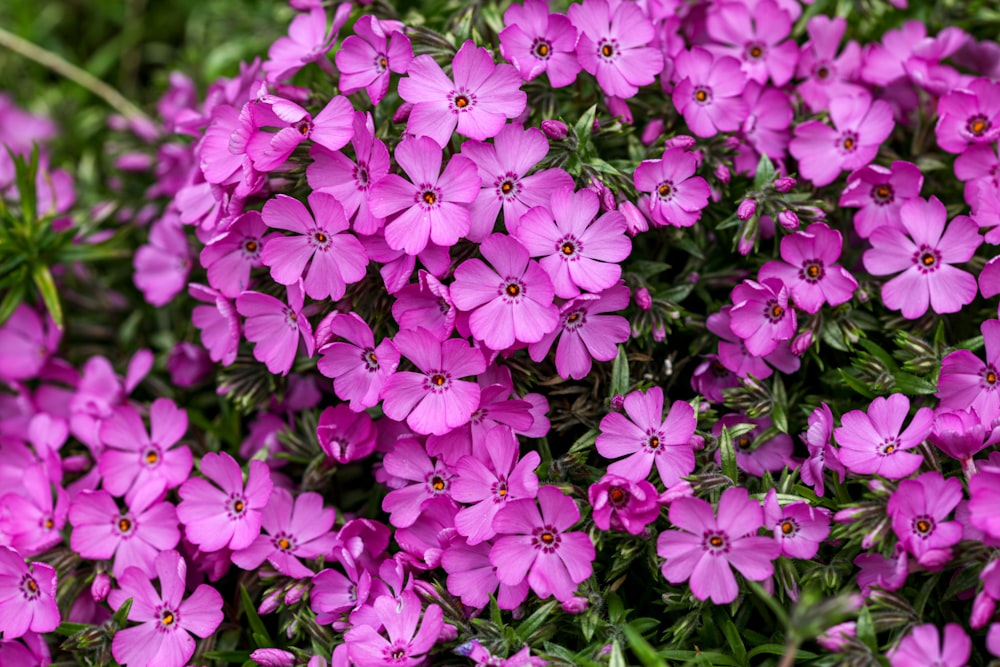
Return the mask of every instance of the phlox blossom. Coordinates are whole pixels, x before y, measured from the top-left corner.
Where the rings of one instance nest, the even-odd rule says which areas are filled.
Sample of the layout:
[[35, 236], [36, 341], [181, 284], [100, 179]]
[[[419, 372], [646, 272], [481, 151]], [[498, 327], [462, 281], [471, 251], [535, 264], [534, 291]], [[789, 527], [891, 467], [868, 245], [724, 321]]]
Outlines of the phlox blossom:
[[564, 87], [573, 83], [581, 68], [576, 52], [577, 30], [565, 15], [550, 12], [548, 3], [544, 0], [525, 0], [523, 4], [512, 4], [504, 13], [504, 28], [498, 35], [503, 56], [519, 70], [523, 79], [528, 82], [543, 73], [547, 74], [550, 85], [554, 88]]
[[60, 625], [60, 614], [56, 600], [57, 574], [52, 566], [42, 562], [27, 563], [15, 549], [0, 545], [0, 629], [6, 641], [24, 636], [26, 632], [45, 633], [55, 630]]
[[304, 304], [304, 295], [301, 281], [287, 287], [287, 303], [267, 294], [251, 291], [243, 292], [236, 300], [236, 311], [245, 317], [244, 334], [248, 341], [255, 343], [254, 357], [265, 364], [271, 373], [286, 375], [290, 371], [297, 352], [300, 335], [305, 345], [307, 355], [311, 357], [315, 347], [312, 326], [302, 312]]
[[910, 407], [910, 401], [907, 396], [897, 393], [887, 397], [877, 397], [871, 403], [866, 413], [855, 409], [843, 415], [842, 426], [834, 430], [834, 436], [840, 447], [839, 453], [841, 461], [848, 470], [863, 475], [877, 474], [890, 479], [898, 479], [908, 476], [919, 468], [923, 460], [921, 455], [906, 451], [919, 445], [930, 433], [933, 421], [933, 412], [928, 407], [920, 408], [907, 428], [901, 429]]

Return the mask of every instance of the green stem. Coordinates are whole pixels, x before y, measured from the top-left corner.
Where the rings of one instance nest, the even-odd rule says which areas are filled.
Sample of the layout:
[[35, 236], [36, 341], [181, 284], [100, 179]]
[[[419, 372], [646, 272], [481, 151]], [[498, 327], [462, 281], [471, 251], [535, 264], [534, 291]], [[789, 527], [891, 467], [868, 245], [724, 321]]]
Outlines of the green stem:
[[5, 47], [54, 71], [98, 96], [127, 118], [138, 119], [151, 123], [152, 119], [115, 89], [92, 75], [53, 53], [0, 27], [0, 45]]

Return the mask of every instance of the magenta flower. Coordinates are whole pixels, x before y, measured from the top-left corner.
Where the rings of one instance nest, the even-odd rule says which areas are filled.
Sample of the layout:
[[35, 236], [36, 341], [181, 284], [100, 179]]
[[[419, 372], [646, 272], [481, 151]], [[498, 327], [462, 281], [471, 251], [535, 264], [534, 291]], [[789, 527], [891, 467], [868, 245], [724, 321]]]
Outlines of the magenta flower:
[[[349, 658], [356, 667], [414, 667], [424, 663], [424, 657], [434, 646], [444, 626], [442, 610], [438, 605], [429, 605], [424, 612], [421, 624], [421, 601], [414, 592], [404, 591], [398, 599], [385, 594], [374, 601], [375, 622], [370, 625], [356, 625], [344, 635]], [[374, 626], [381, 626], [388, 635], [388, 639], [379, 634]]]
[[[740, 386], [740, 380], [738, 376], [727, 368], [719, 359], [717, 354], [702, 355], [702, 360], [692, 373], [691, 388], [711, 403], [723, 403], [725, 390]], [[752, 357], [746, 356], [751, 359], [760, 359]], [[736, 340], [735, 334], [731, 337]]]
[[983, 338], [986, 359], [985, 363], [969, 350], [957, 350], [946, 355], [942, 360], [936, 395], [942, 409], [955, 410], [971, 408], [988, 421], [1000, 415], [1000, 383], [1000, 320], [984, 320], [980, 326]]
[[228, 298], [234, 298], [249, 287], [251, 269], [262, 266], [261, 256], [268, 228], [257, 211], [249, 211], [235, 219], [227, 231], [209, 242], [203, 249], [200, 255], [200, 262], [207, 270], [210, 285]]
[[505, 27], [499, 34], [501, 54], [517, 68], [525, 81], [529, 81], [543, 73], [547, 74], [550, 86], [556, 88], [568, 86], [574, 82], [581, 66], [576, 54], [577, 30], [565, 15], [550, 13], [548, 3], [543, 0], [525, 0], [523, 5], [513, 4], [506, 11], [503, 18]]
[[796, 331], [797, 321], [795, 310], [789, 306], [789, 289], [779, 278], [762, 278], [760, 282], [746, 280], [732, 290], [733, 306], [729, 314], [731, 331], [742, 340], [747, 350], [753, 356], [765, 356], [774, 352], [780, 342], [790, 340]]
[[969, 520], [973, 527], [981, 531], [991, 538], [1000, 541], [1000, 515], [996, 510], [1000, 501], [1000, 470], [994, 467], [985, 467], [969, 479], [969, 491], [970, 499], [968, 504]]
[[532, 207], [548, 205], [552, 193], [558, 189], [573, 186], [573, 178], [561, 169], [545, 169], [529, 176], [528, 172], [546, 156], [549, 146], [544, 134], [536, 128], [525, 128], [513, 123], [505, 126], [494, 139], [493, 145], [469, 139], [462, 146], [462, 153], [476, 163], [483, 186], [470, 209], [471, 226], [468, 238], [479, 243], [493, 232], [498, 212], [503, 209], [505, 227], [508, 233], [515, 234], [521, 217]]
[[719, 500], [717, 517], [708, 501], [691, 497], [678, 498], [671, 503], [669, 514], [670, 522], [680, 529], [664, 531], [657, 539], [657, 554], [666, 559], [662, 567], [663, 576], [673, 585], [688, 580], [693, 595], [700, 600], [711, 599], [714, 604], [726, 604], [735, 600], [739, 590], [731, 568], [736, 568], [745, 578], [755, 581], [763, 581], [773, 574], [773, 560], [779, 556], [780, 547], [772, 538], [755, 535], [765, 522], [760, 503], [750, 498], [746, 489], [738, 487], [726, 489]]
[[972, 274], [955, 268], [951, 264], [969, 261], [982, 241], [976, 223], [966, 216], [957, 216], [946, 229], [947, 213], [943, 204], [933, 195], [930, 200], [914, 199], [903, 205], [900, 214], [904, 231], [888, 227], [882, 227], [874, 231], [870, 239], [873, 247], [863, 255], [865, 270], [874, 275], [900, 274], [882, 286], [882, 300], [888, 308], [901, 311], [906, 319], [917, 319], [927, 311], [928, 305], [938, 314], [957, 312], [974, 299], [977, 293], [976, 279]]
[[631, 332], [628, 320], [622, 316], [604, 314], [624, 310], [629, 303], [629, 288], [623, 285], [617, 285], [597, 295], [587, 293], [567, 302], [560, 307], [560, 318], [558, 326], [538, 342], [529, 345], [529, 355], [533, 361], [540, 362], [547, 356], [554, 342], [559, 339], [556, 351], [556, 368], [559, 375], [564, 378], [582, 379], [590, 373], [593, 361], [611, 361], [617, 356], [618, 345], [628, 340]]
[[841, 253], [843, 241], [840, 231], [832, 230], [824, 222], [812, 223], [805, 231], [798, 231], [781, 239], [780, 248], [782, 262], [775, 261], [767, 262], [758, 272], [758, 279], [762, 282], [769, 278], [778, 279], [786, 285], [796, 306], [808, 313], [817, 313], [824, 303], [837, 306], [850, 300], [857, 287], [857, 282], [845, 268], [835, 264]]
[[879, 145], [889, 137], [894, 127], [892, 109], [887, 102], [880, 100], [873, 101], [867, 93], [849, 97], [837, 97], [830, 102], [830, 117], [834, 128], [818, 121], [808, 121], [795, 127], [795, 136], [789, 145], [789, 152], [798, 160], [800, 173], [817, 186], [824, 186], [833, 182], [842, 170], [856, 170], [868, 165], [877, 155]]
[[9, 318], [0, 328], [0, 379], [8, 381], [24, 380], [37, 376], [48, 359], [57, 349], [62, 336], [62, 332], [48, 314], [43, 318], [26, 303], [21, 302]]
[[389, 378], [383, 388], [383, 411], [386, 416], [397, 421], [405, 421], [416, 433], [441, 435], [468, 422], [479, 401], [481, 388], [475, 383], [459, 379], [486, 371], [486, 362], [481, 352], [462, 339], [449, 339], [442, 342], [424, 328], [399, 332], [394, 341], [401, 354], [413, 362], [420, 372], [397, 372]]
[[214, 289], [191, 282], [188, 289], [190, 295], [197, 300], [211, 305], [201, 305], [194, 307], [192, 314], [192, 322], [200, 331], [200, 340], [209, 353], [210, 360], [220, 362], [225, 366], [232, 364], [237, 355], [240, 338], [240, 322], [234, 304]]
[[149, 243], [140, 247], [134, 255], [134, 283], [149, 304], [159, 307], [171, 301], [186, 285], [193, 255], [180, 220], [175, 214], [169, 213], [152, 224], [149, 236]]
[[355, 162], [338, 151], [330, 151], [320, 146], [314, 146], [309, 153], [313, 161], [306, 170], [309, 185], [316, 191], [332, 194], [343, 207], [345, 216], [352, 221], [354, 232], [363, 235], [375, 234], [382, 226], [385, 220], [371, 213], [369, 199], [372, 186], [389, 173], [390, 161], [388, 150], [383, 142], [374, 136], [374, 124], [371, 114], [359, 111], [354, 113], [354, 134], [351, 141], [355, 157]]
[[430, 55], [417, 56], [409, 63], [408, 76], [400, 80], [398, 88], [400, 98], [413, 105], [409, 115], [406, 131], [418, 137], [430, 137], [441, 147], [447, 146], [454, 130], [463, 136], [482, 141], [499, 133], [507, 119], [519, 116], [526, 106], [527, 95], [520, 90], [521, 78], [515, 67], [505, 64], [495, 65], [486, 48], [478, 47], [470, 40], [462, 45], [452, 63], [453, 80], [448, 77]]
[[470, 214], [466, 205], [471, 204], [479, 193], [481, 182], [473, 162], [462, 155], [454, 155], [441, 173], [442, 149], [428, 137], [406, 138], [395, 149], [395, 159], [411, 181], [406, 180], [395, 174], [390, 174], [373, 185], [370, 196], [370, 210], [375, 216], [386, 217], [401, 211], [400, 215], [386, 225], [385, 240], [392, 249], [405, 251], [409, 255], [420, 254], [427, 246], [429, 241], [444, 248], [452, 246], [470, 231]]
[[340, 464], [344, 464], [367, 457], [375, 450], [377, 434], [370, 416], [365, 411], [354, 412], [345, 403], [325, 408], [321, 414], [317, 425], [316, 432], [319, 443], [324, 452]]
[[455, 281], [450, 287], [450, 295], [459, 310], [470, 311], [469, 326], [473, 335], [491, 349], [503, 350], [517, 342], [536, 343], [558, 326], [558, 309], [553, 303], [553, 286], [548, 274], [535, 262], [530, 260], [529, 251], [514, 238], [501, 234], [493, 234], [481, 243], [480, 252], [493, 268], [477, 258], [464, 261], [455, 271]]
[[775, 0], [761, 0], [751, 8], [739, 2], [728, 2], [714, 6], [708, 13], [706, 25], [709, 36], [719, 44], [708, 48], [738, 59], [750, 80], [765, 84], [770, 80], [777, 87], [784, 86], [791, 79], [798, 61], [798, 48], [793, 40], [787, 39], [791, 33], [792, 19], [788, 12], [779, 7]]
[[503, 610], [514, 610], [524, 602], [530, 589], [527, 579], [525, 578], [512, 585], [503, 584], [497, 577], [496, 567], [492, 565], [489, 558], [493, 545], [488, 541], [472, 546], [459, 539], [452, 542], [443, 553], [441, 557], [441, 565], [448, 575], [446, 583], [449, 592], [453, 595], [460, 597], [463, 603], [477, 609], [485, 608], [490, 602], [490, 594], [494, 595], [497, 601], [497, 606]]
[[539, 263], [552, 280], [556, 296], [569, 299], [578, 296], [581, 289], [595, 293], [615, 286], [621, 275], [621, 268], [617, 263], [625, 260], [631, 252], [631, 242], [627, 236], [625, 218], [617, 211], [609, 211], [598, 217], [600, 202], [593, 190], [583, 189], [575, 193], [571, 186], [553, 192], [548, 207], [540, 206], [534, 207], [522, 216], [514, 237], [528, 249], [531, 257], [541, 257]]
[[842, 17], [831, 18], [823, 15], [811, 17], [806, 27], [810, 39], [802, 48], [797, 70], [797, 77], [806, 80], [798, 85], [798, 91], [811, 111], [816, 112], [830, 107], [832, 100], [849, 98], [865, 92], [862, 87], [850, 82], [859, 74], [861, 67], [861, 49], [857, 42], [850, 41], [838, 55], [838, 48], [847, 26], [846, 20]]
[[294, 232], [291, 236], [275, 235], [270, 237], [262, 253], [263, 263], [269, 267], [272, 278], [280, 284], [291, 285], [302, 279], [306, 294], [314, 299], [340, 299], [345, 293], [346, 285], [357, 282], [364, 277], [368, 259], [363, 246], [355, 237], [345, 231], [349, 226], [343, 208], [333, 195], [321, 192], [312, 192], [307, 199], [315, 219], [302, 203], [286, 195], [279, 194], [264, 205], [262, 212], [263, 221], [270, 227]]
[[830, 511], [824, 508], [816, 508], [805, 502], [793, 502], [781, 508], [777, 498], [776, 490], [772, 488], [767, 494], [763, 505], [764, 517], [764, 525], [774, 533], [774, 537], [780, 547], [782, 556], [810, 560], [816, 556], [820, 545], [830, 534]]
[[383, 498], [382, 509], [390, 514], [390, 521], [396, 528], [405, 528], [411, 526], [418, 518], [424, 505], [436, 497], [451, 497], [451, 481], [455, 474], [443, 461], [431, 458], [421, 444], [413, 439], [407, 438], [396, 441], [391, 451], [386, 454], [383, 463], [385, 472], [395, 478], [393, 486], [397, 487]]
[[174, 505], [166, 502], [147, 502], [155, 497], [149, 496], [140, 502], [129, 504], [125, 511], [121, 511], [110, 494], [106, 490], [82, 491], [75, 497], [69, 511], [69, 519], [74, 528], [71, 537], [71, 547], [83, 558], [102, 560], [114, 558], [113, 575], [120, 579], [128, 567], [137, 567], [148, 577], [155, 577], [154, 559], [160, 552], [175, 548], [181, 537]]
[[261, 566], [265, 559], [280, 573], [290, 577], [301, 579], [313, 576], [313, 571], [303, 565], [300, 559], [310, 559], [328, 555], [337, 541], [336, 535], [331, 532], [336, 515], [335, 509], [324, 507], [323, 498], [318, 493], [306, 492], [300, 494], [293, 500], [291, 493], [283, 488], [275, 487], [262, 511], [262, 533], [246, 549], [234, 550], [231, 557], [234, 564], [245, 570], [253, 570]]
[[[349, 142], [353, 134], [353, 107], [346, 97], [334, 96], [314, 119], [305, 109], [294, 102], [274, 95], [264, 95], [254, 102], [242, 123], [247, 137], [245, 150], [257, 172], [272, 172], [283, 166], [294, 151], [302, 142], [309, 140], [331, 151], [338, 150]], [[276, 132], [264, 128], [274, 128]]]
[[755, 174], [762, 153], [775, 161], [785, 158], [792, 134], [791, 130], [794, 114], [791, 101], [788, 95], [780, 89], [763, 86], [755, 81], [749, 81], [743, 92], [743, 98], [747, 103], [749, 111], [741, 129], [741, 134], [745, 143], [741, 145], [734, 160], [734, 165], [739, 172], [751, 175]]
[[973, 80], [967, 87], [948, 92], [938, 102], [938, 120], [935, 130], [939, 147], [952, 153], [962, 153], [969, 145], [993, 143], [1000, 135], [1000, 84], [983, 78]]
[[859, 410], [854, 410], [842, 415], [842, 426], [834, 430], [834, 436], [840, 447], [839, 453], [841, 461], [849, 471], [864, 475], [878, 474], [889, 479], [900, 479], [913, 473], [919, 468], [923, 460], [921, 455], [906, 451], [919, 445], [930, 433], [934, 417], [930, 408], [920, 408], [905, 431], [900, 431], [909, 410], [910, 402], [907, 396], [897, 393], [887, 397], [877, 397], [871, 402], [867, 414]]
[[314, 339], [311, 325], [302, 312], [304, 301], [303, 287], [301, 282], [287, 286], [288, 303], [283, 302], [269, 295], [251, 291], [242, 293], [236, 300], [237, 311], [246, 318], [244, 332], [246, 339], [256, 344], [253, 357], [265, 364], [271, 373], [286, 375], [290, 370], [296, 356], [300, 335], [305, 344], [307, 355], [311, 357], [314, 351]]
[[187, 479], [192, 469], [192, 455], [188, 446], [173, 447], [187, 432], [188, 422], [187, 413], [168, 398], [159, 398], [150, 407], [150, 421], [151, 433], [148, 433], [138, 412], [127, 404], [115, 408], [113, 415], [101, 424], [100, 437], [105, 449], [98, 462], [105, 489], [115, 497], [125, 496], [128, 503], [132, 504], [141, 499], [147, 500], [155, 498], [165, 491], [177, 487]]
[[636, 167], [633, 177], [635, 188], [642, 193], [649, 193], [640, 200], [640, 205], [647, 210], [653, 222], [662, 226], [689, 227], [699, 220], [703, 209], [708, 205], [711, 190], [704, 178], [695, 175], [698, 164], [696, 156], [682, 147], [665, 148], [661, 160], [645, 160]]
[[[730, 429], [739, 424], [754, 425], [752, 430], [733, 439], [736, 455], [736, 462], [739, 469], [753, 476], [762, 477], [766, 471], [779, 472], [786, 467], [794, 468], [796, 464], [792, 457], [794, 445], [790, 435], [783, 433], [778, 433], [766, 440], [758, 442], [763, 434], [773, 428], [773, 421], [767, 416], [753, 418], [737, 413], [723, 415], [713, 426], [711, 431], [713, 436], [720, 437], [723, 426]], [[721, 466], [721, 450], [716, 450], [715, 459], [717, 464]]]
[[423, 269], [418, 274], [418, 282], [409, 284], [395, 294], [396, 300], [392, 307], [392, 314], [401, 330], [412, 329], [422, 327], [437, 335], [439, 340], [444, 340], [451, 336], [458, 312], [451, 299], [449, 287]]
[[593, 518], [596, 525], [603, 530], [626, 531], [633, 535], [640, 535], [647, 525], [656, 520], [660, 513], [660, 507], [658, 495], [654, 486], [646, 480], [634, 480], [608, 473], [588, 489], [588, 497], [593, 509]]
[[689, 403], [679, 400], [674, 401], [667, 416], [663, 417], [663, 393], [661, 387], [655, 386], [644, 392], [635, 390], [625, 397], [624, 408], [628, 417], [614, 411], [605, 415], [600, 424], [600, 432], [595, 442], [599, 453], [606, 458], [627, 457], [608, 465], [608, 473], [636, 480], [646, 479], [655, 461], [660, 478], [665, 487], [670, 487], [695, 469], [695, 456], [691, 441], [696, 425], [693, 409]]
[[[44, 467], [37, 464], [31, 464], [19, 470], [20, 475], [12, 491], [0, 497], [0, 540], [26, 557], [31, 557], [46, 551], [63, 541], [61, 533], [67, 517], [69, 497], [66, 491], [57, 484], [53, 485]], [[60, 463], [58, 453], [53, 452], [52, 456], [57, 467]], [[36, 421], [38, 417], [32, 420], [33, 425], [46, 423]], [[0, 455], [11, 456], [8, 451]]]
[[394, 21], [381, 21], [369, 15], [358, 18], [353, 27], [355, 34], [344, 39], [340, 49], [336, 54], [335, 61], [341, 74], [338, 84], [342, 93], [348, 95], [364, 88], [372, 104], [377, 106], [387, 93], [390, 82], [390, 73], [405, 74], [414, 54], [409, 40], [402, 32], [403, 25]]
[[926, 624], [914, 627], [907, 636], [903, 638], [897, 646], [889, 651], [888, 655], [891, 667], [965, 667], [971, 655], [972, 645], [970, 638], [958, 624], [948, 623], [944, 629], [943, 643], [940, 638], [938, 628], [933, 624]]
[[879, 227], [886, 226], [903, 229], [901, 214], [902, 205], [908, 201], [918, 197], [923, 183], [923, 176], [918, 167], [911, 163], [903, 161], [895, 161], [890, 168], [872, 164], [866, 166], [850, 175], [839, 202], [840, 207], [859, 208], [854, 217], [854, 227], [860, 237], [867, 238]]
[[376, 347], [371, 329], [355, 312], [335, 314], [328, 324], [330, 336], [338, 336], [350, 342], [330, 342], [320, 349], [321, 358], [318, 363], [318, 369], [324, 375], [334, 379], [334, 391], [341, 400], [350, 401], [351, 410], [361, 411], [377, 404], [386, 381], [396, 370], [400, 355], [391, 339], [385, 338]]
[[695, 47], [689, 51], [682, 51], [676, 59], [674, 78], [678, 82], [672, 93], [672, 101], [678, 112], [683, 115], [685, 122], [694, 134], [700, 137], [711, 137], [720, 132], [731, 132], [739, 130], [748, 113], [748, 108], [742, 96], [747, 79], [737, 59], [727, 56], [715, 57], [712, 53], [700, 47]]
[[765, 379], [773, 373], [771, 366], [785, 373], [793, 373], [800, 367], [801, 361], [799, 357], [791, 353], [788, 343], [781, 343], [768, 355], [761, 357], [750, 354], [743, 340], [732, 331], [730, 314], [733, 306], [725, 306], [717, 313], [711, 314], [707, 320], [707, 329], [719, 337], [718, 354], [720, 363], [726, 368], [742, 379], [751, 375], [758, 379]]
[[659, 50], [650, 46], [655, 36], [654, 26], [635, 3], [620, 2], [613, 7], [607, 0], [585, 0], [582, 4], [570, 4], [568, 15], [573, 24], [580, 32], [576, 45], [577, 57], [582, 68], [595, 77], [602, 90], [609, 95], [622, 98], [630, 98], [637, 93], [639, 87], [652, 83], [663, 68], [663, 55]]
[[520, 584], [526, 577], [531, 589], [542, 599], [552, 596], [563, 602], [573, 596], [578, 585], [591, 576], [595, 550], [590, 538], [585, 532], [566, 532], [581, 519], [575, 502], [556, 487], [547, 486], [539, 489], [537, 498], [541, 513], [534, 500], [524, 499], [512, 501], [499, 512], [493, 522], [493, 528], [502, 536], [497, 539], [490, 553], [490, 562], [495, 566], [498, 580], [509, 585]]
[[455, 517], [455, 524], [458, 534], [467, 538], [469, 546], [473, 546], [494, 537], [493, 519], [500, 510], [514, 500], [536, 498], [539, 480], [533, 471], [540, 465], [540, 455], [533, 451], [519, 459], [518, 442], [512, 431], [506, 426], [496, 426], [481, 440], [473, 440], [473, 454], [462, 456], [455, 467], [456, 478], [452, 481], [451, 496], [456, 501], [470, 506], [461, 509]]
[[350, 15], [350, 3], [341, 3], [337, 9], [331, 26], [327, 30], [327, 18], [324, 9], [319, 5], [310, 8], [309, 12], [298, 16], [292, 20], [287, 37], [280, 37], [271, 46], [268, 52], [268, 60], [264, 62], [262, 68], [270, 82], [284, 81], [290, 78], [304, 66], [311, 62], [316, 62], [324, 69], [331, 70], [326, 55], [335, 41], [337, 32], [346, 22]]
[[201, 458], [201, 473], [215, 484], [200, 478], [189, 479], [178, 489], [182, 501], [177, 508], [177, 515], [184, 527], [186, 538], [205, 552], [212, 552], [227, 547], [235, 551], [249, 547], [260, 534], [263, 510], [267, 505], [273, 486], [267, 464], [258, 460], [250, 461], [246, 484], [239, 465], [229, 454], [209, 452]]
[[950, 457], [962, 462], [964, 468], [970, 469], [971, 460], [976, 453], [1000, 441], [1000, 428], [993, 422], [1000, 414], [994, 412], [992, 419], [985, 419], [973, 408], [962, 410], [944, 411], [939, 407], [935, 415], [933, 430], [928, 437], [928, 441]]
[[133, 602], [128, 614], [129, 620], [138, 621], [141, 625], [120, 629], [115, 633], [112, 648], [113, 657], [125, 667], [182, 667], [187, 664], [195, 650], [195, 642], [190, 633], [203, 638], [209, 637], [223, 621], [223, 601], [219, 592], [207, 584], [200, 584], [188, 598], [184, 599], [187, 564], [175, 550], [161, 552], [153, 562], [160, 584], [159, 594], [153, 587], [149, 577], [137, 568], [129, 568], [119, 579], [120, 589], [112, 590], [107, 601], [116, 610], [129, 598]]
[[0, 545], [0, 629], [6, 641], [24, 636], [26, 632], [45, 633], [55, 630], [60, 625], [60, 615], [56, 599], [57, 578], [56, 569], [42, 562], [28, 563], [12, 548]]
[[808, 419], [808, 430], [801, 436], [807, 447], [809, 455], [799, 469], [803, 482], [812, 487], [818, 496], [823, 497], [825, 489], [825, 471], [828, 469], [838, 474], [842, 483], [845, 477], [845, 469], [840, 461], [838, 452], [832, 443], [832, 437], [834, 421], [831, 409], [825, 402], [812, 411]]
[[940, 472], [926, 472], [914, 479], [903, 480], [889, 500], [886, 511], [891, 518], [893, 529], [902, 545], [922, 565], [930, 569], [938, 569], [951, 559], [952, 553], [951, 547], [961, 541], [963, 529], [959, 521], [946, 521], [947, 517], [963, 499], [962, 483], [956, 478], [944, 479]]

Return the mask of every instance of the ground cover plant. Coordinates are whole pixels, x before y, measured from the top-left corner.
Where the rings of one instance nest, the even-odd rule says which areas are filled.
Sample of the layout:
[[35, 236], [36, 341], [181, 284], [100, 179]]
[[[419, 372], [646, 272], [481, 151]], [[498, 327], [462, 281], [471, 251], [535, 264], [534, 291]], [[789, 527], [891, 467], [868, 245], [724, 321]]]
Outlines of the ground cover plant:
[[6, 3], [0, 10], [0, 495], [0, 665], [181, 665], [346, 666], [441, 665], [985, 666], [1000, 657], [1000, 318], [1000, 263], [991, 248], [1000, 243], [1000, 14], [984, 3], [615, 0], [363, 2], [205, 0], [164, 7]]

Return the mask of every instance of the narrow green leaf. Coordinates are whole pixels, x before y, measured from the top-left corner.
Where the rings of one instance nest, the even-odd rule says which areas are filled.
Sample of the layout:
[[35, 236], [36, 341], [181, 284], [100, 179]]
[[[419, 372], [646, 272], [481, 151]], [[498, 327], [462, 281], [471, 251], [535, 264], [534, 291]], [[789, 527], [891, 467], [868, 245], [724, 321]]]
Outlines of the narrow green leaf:
[[573, 453], [589, 449], [594, 445], [596, 438], [600, 433], [599, 429], [594, 428], [589, 430], [574, 442], [567, 453]]
[[274, 645], [264, 625], [257, 612], [256, 606], [253, 602], [245, 586], [240, 585], [240, 593], [244, 612], [251, 630], [251, 635], [257, 644], [258, 648], [272, 647]]
[[[786, 647], [780, 644], [762, 644], [751, 649], [748, 654], [748, 658], [752, 658], [762, 654], [783, 656], [786, 651]], [[797, 660], [806, 660], [818, 657], [818, 655], [811, 652], [798, 649], [795, 654]]]
[[745, 583], [756, 596], [772, 611], [782, 627], [786, 629], [790, 629], [790, 620], [787, 612], [780, 603], [763, 588], [758, 582], [750, 580], [745, 580]]
[[24, 282], [16, 281], [4, 295], [0, 303], [0, 326], [2, 326], [11, 316], [22, 301], [24, 296]]
[[125, 600], [113, 616], [113, 623], [119, 628], [125, 627], [133, 601], [130, 597], [129, 599]]
[[618, 641], [616, 640], [612, 642], [612, 644], [609, 659], [609, 667], [627, 667], [627, 663], [624, 656], [622, 649]]
[[96, 626], [85, 624], [66, 622], [62, 622], [54, 631], [56, 634], [67, 637], [70, 637], [92, 628]]
[[898, 369], [898, 365], [892, 355], [869, 339], [863, 339], [858, 342], [862, 347], [875, 357], [882, 362], [886, 369], [894, 372]]
[[221, 650], [217, 651], [209, 651], [202, 656], [208, 660], [217, 660], [232, 663], [242, 663], [250, 659], [250, 652], [238, 650]]
[[873, 399], [877, 394], [871, 390], [869, 386], [849, 373], [843, 368], [838, 368], [837, 371], [844, 382], [847, 386], [868, 399]]
[[588, 143], [593, 130], [593, 123], [596, 115], [597, 105], [595, 104], [586, 110], [573, 127], [578, 139], [582, 142], [587, 138]]
[[48, 267], [44, 265], [36, 265], [33, 269], [32, 274], [32, 278], [42, 297], [48, 311], [58, 328], [63, 330], [63, 314], [59, 294], [52, 275]]
[[624, 625], [622, 630], [628, 642], [629, 647], [632, 652], [645, 667], [667, 667], [665, 662], [643, 636], [640, 632], [630, 625]]
[[732, 651], [733, 657], [742, 665], [746, 666], [748, 656], [747, 651], [739, 632], [732, 620], [726, 613], [721, 613], [716, 616], [722, 618], [722, 630]]
[[613, 363], [610, 391], [611, 396], [620, 395], [624, 395], [628, 390], [630, 382], [628, 361], [626, 352], [623, 345], [618, 345], [618, 353]]
[[736, 460], [736, 454], [732, 436], [727, 426], [723, 427], [720, 435], [719, 444], [723, 474], [733, 481], [734, 484], [738, 483], [738, 470]]
[[518, 626], [516, 630], [516, 634], [521, 640], [526, 642], [528, 638], [544, 625], [549, 616], [554, 612], [558, 604], [556, 601], [551, 601], [542, 605]]
[[788, 433], [788, 421], [787, 417], [788, 409], [788, 405], [787, 396], [783, 382], [778, 374], [774, 374], [772, 384], [772, 396], [771, 417], [775, 427], [783, 433]]
[[756, 170], [754, 181], [754, 189], [760, 191], [773, 182], [776, 172], [773, 162], [769, 158], [766, 154], [762, 154]]

